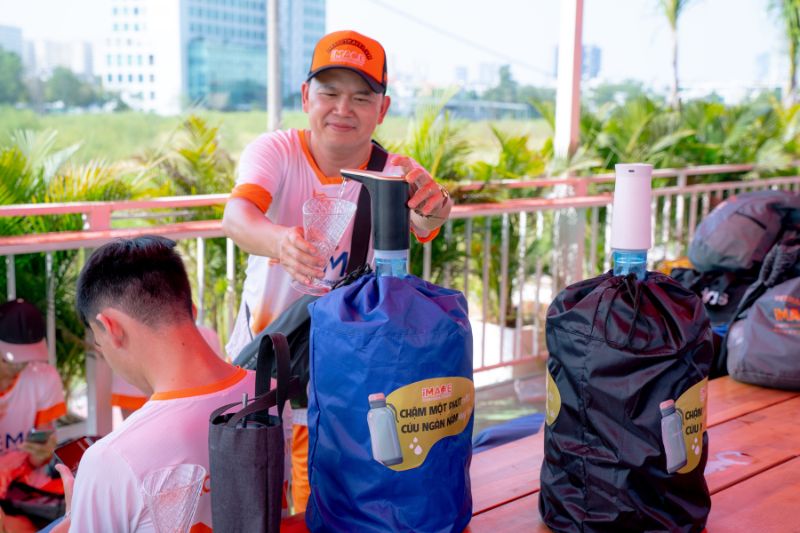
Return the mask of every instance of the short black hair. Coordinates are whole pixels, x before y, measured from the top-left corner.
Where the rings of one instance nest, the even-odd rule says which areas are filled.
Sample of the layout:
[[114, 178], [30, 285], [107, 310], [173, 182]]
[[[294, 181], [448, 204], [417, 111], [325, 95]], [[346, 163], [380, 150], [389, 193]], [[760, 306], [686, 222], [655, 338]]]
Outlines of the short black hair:
[[163, 237], [147, 235], [131, 239], [119, 239], [106, 244], [95, 250], [84, 266], [78, 279], [76, 293], [76, 306], [81, 319], [87, 326], [104, 307], [112, 307], [120, 310], [150, 327], [166, 324], [171, 324], [193, 319], [191, 288], [183, 262], [175, 248], [176, 242]]

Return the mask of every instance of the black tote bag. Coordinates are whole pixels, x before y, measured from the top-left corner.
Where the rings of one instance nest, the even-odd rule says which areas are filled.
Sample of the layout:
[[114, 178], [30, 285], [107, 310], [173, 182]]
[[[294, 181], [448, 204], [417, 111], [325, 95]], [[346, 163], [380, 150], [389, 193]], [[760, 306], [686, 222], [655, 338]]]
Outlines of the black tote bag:
[[[280, 530], [282, 491], [284, 474], [284, 436], [282, 422], [283, 408], [289, 395], [298, 393], [299, 387], [298, 379], [289, 377], [289, 347], [283, 334], [275, 333], [261, 338], [256, 375], [256, 398], [245, 407], [233, 413], [224, 414], [242, 403], [225, 404], [210, 415], [209, 447], [213, 529], [220, 532], [276, 533]], [[273, 362], [277, 363], [277, 387], [269, 390]], [[270, 416], [267, 410], [277, 405], [277, 416]]]

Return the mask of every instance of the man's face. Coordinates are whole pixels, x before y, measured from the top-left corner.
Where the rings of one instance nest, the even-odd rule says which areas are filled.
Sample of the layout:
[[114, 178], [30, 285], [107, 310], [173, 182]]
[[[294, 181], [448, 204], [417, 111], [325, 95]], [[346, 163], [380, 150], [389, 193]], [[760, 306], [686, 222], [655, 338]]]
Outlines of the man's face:
[[360, 75], [345, 69], [331, 69], [318, 74], [308, 83], [304, 83], [302, 89], [303, 109], [308, 115], [313, 142], [331, 149], [358, 149], [369, 143], [375, 128], [382, 123], [389, 106], [389, 98], [373, 91]]

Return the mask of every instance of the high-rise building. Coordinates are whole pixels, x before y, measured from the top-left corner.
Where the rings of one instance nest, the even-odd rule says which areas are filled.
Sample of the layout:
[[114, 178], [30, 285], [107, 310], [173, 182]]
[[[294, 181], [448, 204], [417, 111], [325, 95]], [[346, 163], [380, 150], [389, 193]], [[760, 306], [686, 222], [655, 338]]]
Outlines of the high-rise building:
[[88, 42], [59, 42], [39, 40], [25, 42], [26, 51], [23, 55], [27, 71], [37, 76], [45, 78], [50, 76], [55, 68], [60, 67], [66, 68], [87, 81], [92, 81], [94, 77], [94, 65], [93, 46]]
[[8, 52], [14, 53], [22, 59], [23, 53], [23, 38], [21, 29], [17, 27], [0, 25], [0, 48]]
[[306, 80], [315, 44], [325, 33], [325, 0], [280, 0], [279, 6], [281, 62], [281, 76], [282, 94], [284, 101], [288, 104], [299, 104], [300, 98], [300, 85]]
[[[100, 68], [104, 85], [110, 90], [120, 92], [124, 100], [133, 108], [165, 114], [175, 114], [192, 105], [231, 109], [260, 105], [265, 101], [267, 72], [266, 0], [111, 0], [110, 33]], [[278, 11], [288, 13], [289, 24], [280, 24], [282, 69], [284, 73], [297, 62], [310, 63], [311, 51], [303, 58], [304, 52], [313, 46], [324, 33], [324, 24], [305, 24], [305, 19], [291, 14], [312, 12], [315, 20], [324, 20], [324, 0], [281, 1]], [[286, 80], [293, 79], [289, 73], [283, 76]], [[307, 25], [313, 27], [314, 31], [305, 30]], [[296, 53], [298, 45], [303, 52]]]
[[[602, 66], [602, 49], [594, 45], [582, 45], [582, 62], [581, 66], [582, 78], [587, 80], [596, 78], [599, 74]], [[554, 46], [553, 77], [557, 79], [558, 73], [558, 46]]]

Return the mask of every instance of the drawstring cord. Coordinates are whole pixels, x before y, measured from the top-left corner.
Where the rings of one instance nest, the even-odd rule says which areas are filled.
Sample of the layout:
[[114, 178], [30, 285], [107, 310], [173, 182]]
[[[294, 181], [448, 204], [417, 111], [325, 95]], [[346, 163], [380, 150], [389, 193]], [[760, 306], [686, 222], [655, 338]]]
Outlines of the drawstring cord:
[[[640, 283], [637, 283], [637, 278], [635, 273], [630, 273], [623, 278], [623, 282], [616, 287], [611, 298], [611, 303], [615, 300], [619, 293], [623, 287], [627, 290], [633, 301], [633, 319], [624, 344], [620, 347], [626, 348], [630, 348], [636, 329], [636, 323], [639, 315], [641, 303], [641, 296], [642, 292]], [[608, 344], [612, 344], [608, 337], [608, 320], [611, 314], [611, 304], [610, 305], [604, 321], [604, 341]]]

